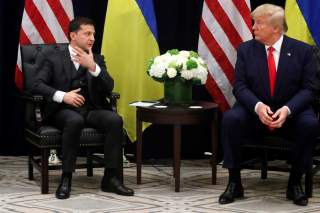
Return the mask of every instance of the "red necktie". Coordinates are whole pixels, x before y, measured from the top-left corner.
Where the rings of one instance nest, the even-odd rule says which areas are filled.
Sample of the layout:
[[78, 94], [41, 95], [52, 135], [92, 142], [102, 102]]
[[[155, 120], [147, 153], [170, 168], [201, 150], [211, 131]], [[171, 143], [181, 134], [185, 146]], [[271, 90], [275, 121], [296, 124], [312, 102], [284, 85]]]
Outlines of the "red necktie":
[[[273, 53], [274, 49], [275, 50], [271, 45], [268, 49], [268, 54], [267, 58], [268, 62], [269, 76], [270, 94], [272, 98], [274, 94], [274, 90], [276, 78], [276, 69]], [[273, 132], [274, 128], [268, 126], [268, 129]]]
[[270, 92], [271, 98], [274, 94], [274, 90], [276, 78], [276, 69], [273, 53], [274, 49], [275, 50], [271, 45], [268, 49], [268, 55], [267, 59], [268, 61], [269, 77]]

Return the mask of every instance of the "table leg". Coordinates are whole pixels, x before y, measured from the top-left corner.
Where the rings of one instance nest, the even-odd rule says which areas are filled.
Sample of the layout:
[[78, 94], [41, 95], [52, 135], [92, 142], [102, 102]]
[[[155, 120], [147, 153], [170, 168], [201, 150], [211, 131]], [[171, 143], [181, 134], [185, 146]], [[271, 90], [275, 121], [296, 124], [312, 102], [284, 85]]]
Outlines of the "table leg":
[[136, 158], [137, 176], [137, 184], [141, 184], [141, 171], [142, 153], [142, 121], [140, 121], [138, 117], [138, 113], [137, 111], [136, 128], [137, 139], [136, 150]]
[[181, 142], [181, 125], [174, 125], [174, 141], [173, 139], [174, 147], [174, 169], [175, 187], [175, 192], [179, 192], [180, 190], [180, 164], [181, 158], [180, 160]]
[[217, 148], [218, 140], [217, 119], [215, 118], [213, 118], [213, 120], [211, 124], [211, 148], [212, 153], [211, 157], [212, 171], [212, 184], [214, 185], [216, 184], [217, 164]]

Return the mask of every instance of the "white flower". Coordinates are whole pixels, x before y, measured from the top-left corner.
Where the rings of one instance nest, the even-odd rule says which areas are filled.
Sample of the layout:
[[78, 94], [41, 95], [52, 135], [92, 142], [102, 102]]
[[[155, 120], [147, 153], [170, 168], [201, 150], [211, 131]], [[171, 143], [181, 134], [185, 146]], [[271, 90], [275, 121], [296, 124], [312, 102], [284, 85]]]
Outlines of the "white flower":
[[180, 51], [178, 55], [183, 58], [188, 58], [190, 56], [190, 52], [188, 51], [187, 51], [184, 50]]
[[[166, 53], [162, 55], [158, 56], [153, 59], [151, 64], [148, 65], [148, 69], [149, 69], [147, 73], [156, 80], [162, 82], [170, 79], [171, 80], [182, 78], [188, 81], [192, 81], [197, 84], [205, 84], [207, 77], [208, 71], [204, 61], [193, 52], [184, 50], [180, 51], [173, 49], [175, 50], [170, 50]], [[186, 66], [188, 62], [188, 67]]]
[[168, 68], [167, 70], [167, 74], [169, 78], [173, 78], [176, 77], [177, 73], [177, 70], [174, 68]]
[[178, 65], [182, 65], [182, 69], [185, 70], [187, 69], [186, 64], [186, 63], [188, 59], [188, 58], [183, 57], [179, 56], [178, 57], [176, 63]]
[[181, 73], [181, 77], [182, 77], [187, 80], [191, 80], [193, 78], [193, 74], [192, 70], [182, 70]]
[[158, 78], [162, 78], [164, 74], [167, 71], [165, 70], [167, 66], [166, 65], [165, 63], [159, 63], [157, 64], [153, 64], [151, 67], [150, 72], [150, 76]]

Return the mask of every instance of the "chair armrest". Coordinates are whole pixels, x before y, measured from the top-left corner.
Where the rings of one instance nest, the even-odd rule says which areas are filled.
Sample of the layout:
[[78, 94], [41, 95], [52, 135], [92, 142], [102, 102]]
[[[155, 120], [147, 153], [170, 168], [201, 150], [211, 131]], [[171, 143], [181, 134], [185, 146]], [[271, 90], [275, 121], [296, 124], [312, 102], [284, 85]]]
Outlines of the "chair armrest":
[[44, 97], [40, 95], [32, 95], [27, 93], [23, 93], [22, 95], [22, 99], [25, 100], [27, 106], [26, 117], [26, 122], [35, 122], [35, 124], [33, 125], [31, 123], [31, 126], [33, 126], [38, 129], [42, 124], [43, 120], [42, 111], [42, 107], [45, 101]]
[[115, 92], [110, 93], [107, 97], [107, 99], [108, 99], [111, 106], [112, 111], [117, 112], [117, 101], [120, 97], [120, 94]]

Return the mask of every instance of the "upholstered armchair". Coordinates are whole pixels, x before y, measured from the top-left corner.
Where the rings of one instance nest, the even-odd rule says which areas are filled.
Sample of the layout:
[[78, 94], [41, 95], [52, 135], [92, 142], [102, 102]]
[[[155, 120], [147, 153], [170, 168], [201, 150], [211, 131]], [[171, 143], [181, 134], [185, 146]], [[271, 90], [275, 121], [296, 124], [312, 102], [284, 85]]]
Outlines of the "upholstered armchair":
[[[49, 153], [50, 149], [59, 149], [61, 146], [61, 131], [54, 127], [44, 124], [43, 109], [47, 101], [41, 95], [32, 95], [30, 92], [35, 76], [37, 70], [43, 61], [44, 58], [58, 50], [65, 49], [68, 44], [33, 44], [31, 45], [25, 45], [21, 46], [22, 66], [24, 85], [23, 98], [25, 101], [25, 139], [34, 147], [34, 151], [30, 152], [28, 164], [28, 172], [29, 180], [34, 180], [33, 171], [34, 166], [40, 173], [41, 185], [41, 193], [46, 194], [48, 191], [49, 170], [62, 168], [61, 166], [53, 165], [49, 165], [48, 162]], [[104, 139], [104, 134], [95, 129], [86, 127], [82, 131], [80, 139], [80, 147], [84, 147], [86, 150], [86, 163], [77, 164], [76, 168], [87, 168], [87, 176], [93, 176], [93, 167], [104, 167], [103, 159], [92, 153], [101, 147], [103, 151]], [[120, 95], [116, 93], [112, 93], [107, 97], [112, 106], [112, 110], [116, 112], [116, 105], [117, 101], [120, 97]], [[122, 157], [120, 163], [121, 172], [120, 176], [122, 179]], [[38, 156], [34, 154], [35, 152], [41, 155]]]

